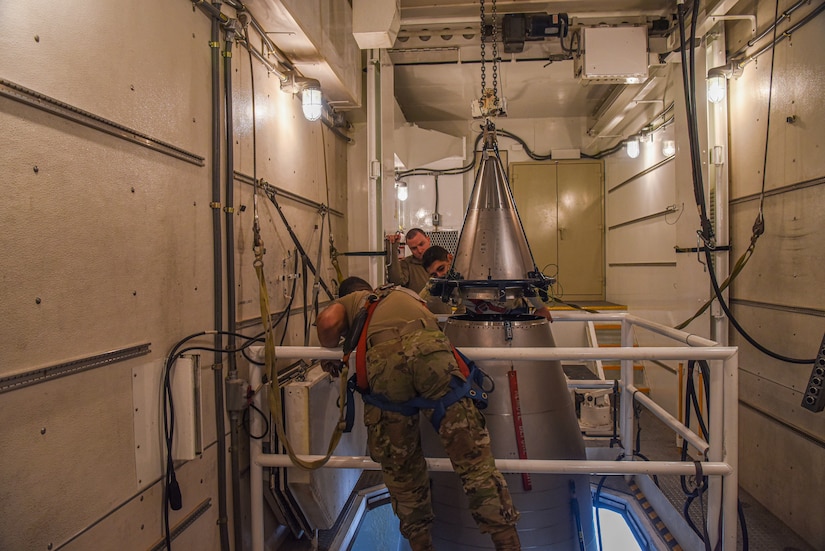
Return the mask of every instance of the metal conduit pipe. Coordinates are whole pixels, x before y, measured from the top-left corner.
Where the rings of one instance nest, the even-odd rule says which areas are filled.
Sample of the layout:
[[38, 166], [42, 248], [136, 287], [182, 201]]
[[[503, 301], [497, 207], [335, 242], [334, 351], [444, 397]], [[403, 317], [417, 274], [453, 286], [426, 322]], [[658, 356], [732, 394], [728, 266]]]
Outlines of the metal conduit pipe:
[[268, 72], [275, 74], [281, 81], [287, 81], [288, 77], [284, 71], [274, 65], [262, 55], [262, 54], [252, 47], [244, 40], [240, 43], [256, 58], [267, 68]]
[[745, 47], [731, 57], [735, 57], [741, 54], [748, 48], [753, 46], [771, 32], [779, 24], [786, 18], [787, 18], [800, 7], [805, 4], [810, 3], [810, 0], [799, 0], [797, 3], [782, 13], [780, 17], [778, 18], [761, 33], [747, 42]]
[[[231, 62], [232, 44], [236, 36], [234, 26], [229, 26], [226, 30], [224, 60], [225, 131], [226, 153], [225, 180], [225, 233], [227, 257], [226, 261], [227, 281], [227, 311], [228, 331], [232, 333], [236, 332], [234, 257], [234, 222], [233, 218], [234, 174], [234, 140], [232, 86], [232, 69]], [[230, 448], [232, 491], [234, 540], [235, 549], [243, 549], [240, 485], [240, 416], [238, 411], [230, 411], [229, 415], [230, 421]], [[229, 366], [227, 380], [237, 379], [237, 365], [234, 353], [230, 353], [228, 357]], [[229, 343], [231, 349], [235, 349], [232, 336]]]
[[330, 121], [328, 116], [322, 116], [321, 121], [326, 127], [330, 129], [333, 134], [344, 141], [348, 144], [351, 144], [355, 141], [342, 132]]
[[[216, 331], [214, 342], [215, 349], [213, 373], [214, 383], [215, 415], [217, 441], [218, 489], [218, 523], [222, 550], [229, 551], [228, 519], [227, 506], [226, 450], [226, 438], [225, 431], [222, 356], [222, 339], [221, 335], [223, 318], [222, 308], [223, 298], [223, 283], [222, 276], [223, 266], [221, 246], [220, 213], [218, 209], [212, 208], [213, 241], [214, 325]], [[211, 17], [211, 107], [212, 111], [211, 132], [212, 157], [211, 164], [212, 204], [219, 204], [221, 199], [220, 172], [220, 61], [219, 43], [220, 25], [217, 17]], [[217, 3], [213, 6], [219, 11], [221, 3]]]
[[[193, 5], [199, 8], [211, 17], [215, 18], [219, 20], [223, 23], [227, 22], [230, 18], [221, 12], [220, 8], [215, 5], [208, 3], [207, 0], [192, 0]], [[220, 7], [220, 4], [216, 5]]]
[[825, 2], [823, 2], [798, 22], [781, 33], [775, 40], [770, 42], [756, 52], [748, 56], [744, 59], [738, 62], [738, 67], [743, 67], [749, 63], [756, 60], [758, 57], [786, 39], [799, 29], [807, 24], [825, 10]]

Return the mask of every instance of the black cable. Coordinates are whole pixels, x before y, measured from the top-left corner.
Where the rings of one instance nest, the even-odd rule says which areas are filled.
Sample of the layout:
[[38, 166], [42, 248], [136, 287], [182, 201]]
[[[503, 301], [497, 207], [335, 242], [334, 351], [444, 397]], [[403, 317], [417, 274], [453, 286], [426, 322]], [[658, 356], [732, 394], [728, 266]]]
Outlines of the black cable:
[[169, 519], [169, 509], [178, 510], [182, 507], [182, 499], [179, 485], [176, 479], [172, 454], [172, 442], [174, 434], [174, 407], [171, 388], [171, 367], [177, 357], [177, 351], [186, 341], [208, 334], [205, 330], [184, 338], [174, 346], [164, 365], [163, 392], [164, 397], [163, 410], [164, 436], [166, 447], [166, 463], [164, 473], [164, 482], [162, 490], [162, 513], [164, 525], [164, 537], [167, 549], [171, 551], [171, 537]]
[[[293, 284], [289, 302], [285, 311], [287, 314], [285, 317], [283, 332], [279, 344], [282, 346], [285, 340], [291, 317], [291, 311], [295, 295], [297, 284], [297, 279], [293, 279]], [[294, 256], [293, 274], [297, 274], [298, 266], [298, 252], [296, 249]]]
[[[244, 409], [242, 417], [242, 425], [249, 437], [257, 440], [261, 440], [267, 436], [269, 432], [270, 425], [268, 416], [253, 403], [249, 402], [249, 407]], [[249, 418], [249, 412], [250, 408], [254, 410], [261, 416], [265, 424], [264, 432], [260, 435], [256, 435], [252, 434], [249, 426], [248, 426], [251, 421]]]
[[[434, 174], [434, 178], [435, 198], [434, 213], [438, 213], [439, 211], [439, 193], [438, 174]], [[433, 225], [436, 226], [436, 224]]]
[[[758, 342], [748, 334], [731, 312], [724, 298], [715, 274], [712, 254], [714, 247], [712, 225], [708, 218], [704, 198], [704, 188], [701, 168], [696, 111], [695, 84], [695, 70], [694, 65], [695, 51], [693, 47], [694, 35], [690, 35], [690, 60], [687, 59], [688, 42], [685, 36], [685, 7], [681, 4], [677, 12], [679, 26], [682, 62], [683, 84], [685, 96], [694, 193], [700, 217], [701, 230], [698, 232], [705, 244], [704, 250], [709, 274], [715, 296], [732, 325], [751, 345], [764, 354], [781, 361], [797, 364], [812, 364], [816, 359], [798, 359], [773, 352]], [[754, 240], [764, 231], [764, 222], [759, 215], [754, 226]], [[693, 0], [691, 28], [695, 34], [695, 21], [698, 17], [698, 8], [699, 0]], [[771, 82], [769, 93], [769, 108], [767, 125], [770, 125], [770, 99], [772, 95], [772, 83], [775, 55], [772, 55]], [[766, 172], [763, 168], [763, 186]], [[766, 152], [764, 163], [768, 160]]]
[[[695, 74], [695, 51], [694, 44], [696, 15], [693, 16], [691, 23], [691, 36], [685, 37], [685, 22], [686, 8], [685, 4], [680, 4], [677, 10], [678, 24], [681, 48], [680, 49], [682, 73], [687, 117], [687, 123], [694, 197], [699, 213], [701, 228], [700, 236], [709, 248], [713, 246], [713, 230], [707, 215], [704, 194], [704, 189], [699, 148], [695, 94], [695, 85], [693, 81]], [[694, 14], [698, 8], [699, 0], [694, 0], [692, 10]]]
[[[475, 156], [473, 155], [468, 164], [458, 168], [451, 169], [437, 170], [416, 168], [403, 171], [396, 172], [396, 178], [399, 179], [410, 176], [423, 175], [454, 175], [466, 173], [473, 169], [475, 165]], [[483, 134], [479, 133], [474, 141], [473, 151], [476, 151], [479, 143], [483, 136]]]
[[[178, 510], [182, 507], [182, 497], [180, 487], [176, 477], [173, 456], [173, 443], [175, 423], [174, 405], [171, 382], [171, 373], [173, 365], [179, 357], [187, 352], [195, 350], [209, 351], [219, 353], [234, 353], [245, 350], [249, 345], [259, 340], [259, 337], [252, 337], [238, 333], [226, 331], [200, 331], [184, 338], [175, 344], [165, 362], [163, 374], [163, 410], [164, 440], [166, 447], [166, 458], [164, 472], [164, 482], [162, 490], [162, 512], [164, 527], [164, 538], [167, 549], [171, 549], [171, 536], [169, 520], [169, 509]], [[182, 348], [188, 341], [208, 334], [227, 335], [247, 340], [241, 347], [220, 349], [213, 346], [193, 346]]]

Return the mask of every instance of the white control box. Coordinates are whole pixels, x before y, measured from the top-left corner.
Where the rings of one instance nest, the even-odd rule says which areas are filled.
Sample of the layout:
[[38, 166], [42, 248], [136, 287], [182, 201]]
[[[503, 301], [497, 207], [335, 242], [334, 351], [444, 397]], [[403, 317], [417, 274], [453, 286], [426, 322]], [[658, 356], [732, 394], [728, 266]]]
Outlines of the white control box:
[[584, 27], [580, 29], [581, 54], [574, 58], [574, 73], [577, 78], [605, 83], [639, 83], [648, 78], [648, 39], [646, 26], [620, 26], [606, 27]]

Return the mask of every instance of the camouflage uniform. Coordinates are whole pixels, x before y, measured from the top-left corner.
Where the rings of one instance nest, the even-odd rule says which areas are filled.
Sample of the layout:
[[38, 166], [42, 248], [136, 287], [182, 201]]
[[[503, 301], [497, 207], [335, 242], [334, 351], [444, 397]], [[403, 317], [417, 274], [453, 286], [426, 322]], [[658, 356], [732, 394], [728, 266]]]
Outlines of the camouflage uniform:
[[398, 249], [399, 245], [397, 242], [392, 244], [391, 251], [391, 262], [388, 267], [388, 281], [411, 289], [416, 292], [420, 292], [424, 288], [428, 281], [430, 276], [424, 268], [421, 259], [411, 255], [399, 260], [398, 257]]
[[[452, 376], [463, 379], [446, 336], [439, 330], [434, 317], [419, 300], [414, 300], [403, 290], [396, 290], [387, 295], [376, 308], [367, 331], [367, 349], [367, 373], [371, 392], [378, 393], [395, 402], [403, 402], [419, 396], [436, 401], [449, 391]], [[368, 431], [368, 446], [371, 457], [382, 465], [383, 477], [391, 496], [393, 508], [400, 521], [401, 532], [413, 545], [413, 549], [428, 549], [429, 531], [434, 517], [431, 505], [430, 482], [421, 446], [418, 415], [408, 416], [365, 404], [364, 418]], [[504, 478], [496, 468], [490, 447], [490, 438], [482, 415], [467, 397], [448, 407], [439, 429], [439, 436], [469, 499], [469, 508], [481, 531], [495, 535], [508, 531], [515, 534], [514, 527], [519, 515], [514, 507]], [[370, 292], [359, 291], [338, 300], [345, 306], [349, 323]], [[429, 421], [433, 410], [421, 410]]]

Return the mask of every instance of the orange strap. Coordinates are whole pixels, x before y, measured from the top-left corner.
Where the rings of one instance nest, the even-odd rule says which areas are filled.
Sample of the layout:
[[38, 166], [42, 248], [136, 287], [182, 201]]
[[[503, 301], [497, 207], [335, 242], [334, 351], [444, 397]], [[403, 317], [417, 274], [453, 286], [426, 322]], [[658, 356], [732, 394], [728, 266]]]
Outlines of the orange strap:
[[462, 375], [466, 378], [469, 378], [470, 370], [468, 365], [465, 360], [465, 357], [457, 351], [456, 347], [451, 345], [452, 351]]
[[356, 349], [356, 379], [357, 387], [363, 392], [367, 392], [369, 388], [366, 370], [366, 343], [369, 323], [376, 307], [381, 299], [371, 302], [367, 308], [367, 317], [365, 321], [364, 326], [361, 331]]
[[[369, 387], [366, 369], [366, 350], [368, 327], [374, 311], [381, 299], [370, 303], [367, 307], [367, 316], [356, 347], [356, 382], [358, 389], [362, 392], [369, 392]], [[454, 346], [451, 346], [453, 354], [461, 372], [466, 378], [469, 377], [470, 370], [464, 358], [457, 350]], [[343, 361], [347, 362], [350, 357], [346, 356]]]

